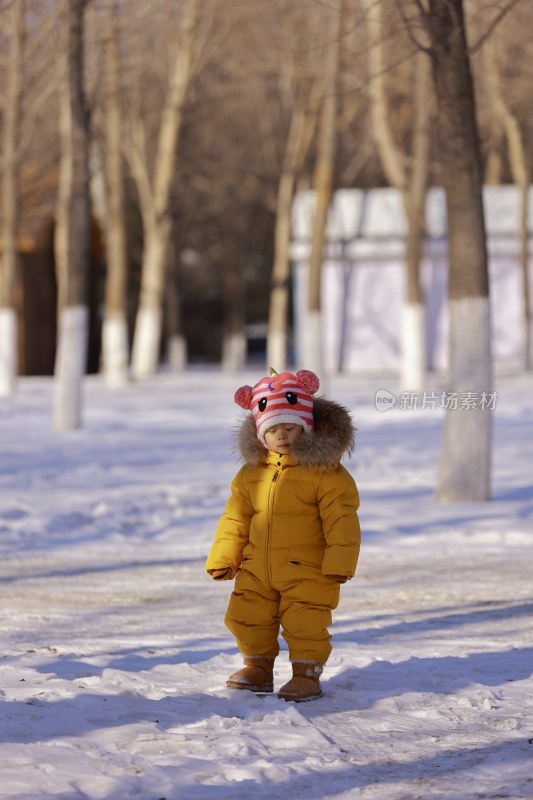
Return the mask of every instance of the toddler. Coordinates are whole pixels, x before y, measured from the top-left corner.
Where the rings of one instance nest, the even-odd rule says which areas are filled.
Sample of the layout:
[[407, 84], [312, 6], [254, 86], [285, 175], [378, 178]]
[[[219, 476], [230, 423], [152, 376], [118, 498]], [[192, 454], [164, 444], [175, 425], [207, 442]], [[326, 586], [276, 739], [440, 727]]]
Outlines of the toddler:
[[349, 472], [340, 463], [341, 456], [352, 449], [355, 430], [348, 411], [336, 402], [313, 397], [319, 387], [319, 377], [307, 370], [277, 374], [271, 370], [271, 375], [260, 380], [254, 387], [242, 386], [235, 394], [236, 403], [249, 412], [239, 430], [239, 448], [244, 464], [232, 482], [230, 499], [220, 520], [205, 569], [216, 580], [236, 580], [224, 620], [243, 655], [244, 668], [227, 678], [227, 687], [255, 692], [273, 692], [273, 665], [279, 650], [279, 630], [288, 644], [293, 676], [278, 692], [279, 698], [299, 702], [321, 697], [320, 675], [331, 651], [329, 626], [339, 599], [339, 586], [354, 575], [359, 554], [360, 531], [357, 513], [359, 502], [357, 487]]

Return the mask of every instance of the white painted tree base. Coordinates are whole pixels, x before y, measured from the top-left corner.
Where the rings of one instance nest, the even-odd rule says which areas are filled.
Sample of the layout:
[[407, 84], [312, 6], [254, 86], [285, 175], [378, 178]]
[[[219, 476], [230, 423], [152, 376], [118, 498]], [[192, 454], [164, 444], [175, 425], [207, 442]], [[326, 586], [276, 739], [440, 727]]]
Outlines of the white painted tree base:
[[286, 336], [285, 332], [279, 331], [269, 331], [267, 341], [267, 353], [266, 364], [267, 368], [271, 367], [280, 373], [286, 370], [287, 351]]
[[172, 373], [182, 373], [186, 370], [188, 358], [187, 342], [184, 336], [175, 335], [171, 337], [168, 342], [168, 352], [169, 366]]
[[156, 372], [158, 367], [162, 326], [162, 314], [160, 309], [150, 308], [141, 306], [137, 312], [132, 351], [131, 372], [134, 379], [141, 379], [153, 376]]
[[223, 371], [231, 373], [236, 372], [244, 367], [246, 359], [246, 338], [243, 333], [235, 333], [228, 336], [224, 337], [222, 353], [222, 367]]
[[88, 331], [88, 309], [84, 306], [71, 306], [63, 309], [60, 315], [59, 323], [54, 382], [54, 427], [58, 430], [75, 430], [81, 427], [83, 378], [86, 372]]
[[16, 384], [18, 368], [17, 361], [17, 316], [14, 309], [5, 307], [0, 309], [0, 396], [6, 397], [12, 395], [16, 388]]
[[402, 309], [402, 325], [400, 383], [402, 391], [413, 392], [424, 390], [426, 379], [426, 352], [425, 329], [425, 310], [423, 304], [405, 303]]
[[[490, 410], [477, 408], [447, 410], [442, 448], [437, 481], [436, 498], [441, 502], [487, 501], [490, 496], [492, 415]], [[489, 300], [484, 298], [465, 298], [450, 301], [450, 391], [458, 393], [460, 407], [461, 393], [472, 392], [479, 404], [482, 393], [490, 394], [492, 390], [492, 374], [490, 340], [490, 323]]]
[[104, 319], [102, 331], [102, 369], [105, 379], [106, 385], [112, 388], [117, 388], [128, 384], [128, 371], [129, 349], [127, 323], [124, 313], [106, 314]]

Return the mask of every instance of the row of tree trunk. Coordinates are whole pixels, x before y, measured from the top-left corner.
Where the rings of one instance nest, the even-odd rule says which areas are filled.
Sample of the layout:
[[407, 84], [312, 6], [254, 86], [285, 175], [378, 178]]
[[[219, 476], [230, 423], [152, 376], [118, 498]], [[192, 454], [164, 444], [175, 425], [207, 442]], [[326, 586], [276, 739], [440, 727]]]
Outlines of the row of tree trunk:
[[[418, 39], [411, 168], [407, 169], [405, 155], [398, 151], [389, 126], [383, 76], [381, 3], [364, 0], [369, 37], [369, 92], [376, 145], [388, 180], [402, 192], [408, 223], [406, 259], [408, 293], [405, 314], [403, 387], [420, 390], [424, 381], [424, 324], [419, 272], [422, 249], [424, 199], [428, 182], [430, 144], [435, 116], [432, 97], [437, 101], [436, 117], [443, 181], [447, 199], [449, 253], [451, 389], [491, 393], [491, 374], [487, 262], [483, 213], [481, 160], [462, 0], [430, 0], [426, 12], [421, 5], [417, 27], [406, 21]], [[135, 379], [152, 375], [157, 368], [162, 330], [162, 308], [172, 227], [172, 189], [186, 97], [214, 17], [209, 3], [203, 3], [200, 17], [198, 0], [185, 0], [180, 21], [179, 44], [170, 68], [154, 155], [150, 151], [143, 123], [141, 94], [133, 97], [124, 120], [118, 100], [120, 66], [116, 32], [116, 0], [108, 0], [104, 48], [105, 232], [108, 268], [103, 336], [103, 369], [112, 386], [127, 381], [128, 363], [125, 304], [126, 262], [122, 161], [124, 154], [138, 191], [144, 235], [141, 289], [132, 349], [131, 372]], [[87, 281], [91, 216], [89, 182], [89, 116], [84, 87], [84, 13], [89, 0], [67, 0], [68, 47], [60, 118], [61, 158], [55, 247], [59, 292], [59, 329], [56, 368], [55, 426], [70, 430], [81, 425], [82, 385], [87, 346]], [[285, 367], [289, 268], [290, 213], [297, 177], [317, 129], [314, 181], [316, 205], [311, 244], [305, 366], [321, 373], [322, 335], [320, 323], [320, 289], [326, 225], [335, 172], [339, 54], [343, 0], [331, 0], [323, 71], [311, 86], [295, 94], [279, 183], [275, 251], [267, 357], [279, 371]], [[0, 388], [9, 391], [15, 379], [12, 286], [15, 267], [16, 191], [11, 191], [17, 179], [16, 139], [21, 100], [21, 53], [24, 43], [24, 0], [13, 1], [8, 113], [4, 123], [4, 241], [0, 312]], [[490, 410], [448, 410], [438, 492], [440, 499], [487, 499], [490, 489]], [[494, 103], [515, 156], [514, 171], [518, 185], [528, 185], [515, 124], [496, 81], [492, 80]], [[242, 358], [242, 352], [230, 356], [236, 365]]]
[[18, 149], [23, 87], [23, 56], [25, 32], [24, 18], [26, 9], [24, 0], [21, 0], [7, 8], [8, 29], [10, 34], [10, 50], [7, 63], [6, 92], [3, 121], [2, 220], [1, 234], [2, 238], [2, 259], [0, 267], [0, 396], [8, 396], [14, 391], [18, 369], [17, 364], [17, 323], [14, 302], [14, 291], [17, 260], [18, 200], [18, 175], [20, 160]]

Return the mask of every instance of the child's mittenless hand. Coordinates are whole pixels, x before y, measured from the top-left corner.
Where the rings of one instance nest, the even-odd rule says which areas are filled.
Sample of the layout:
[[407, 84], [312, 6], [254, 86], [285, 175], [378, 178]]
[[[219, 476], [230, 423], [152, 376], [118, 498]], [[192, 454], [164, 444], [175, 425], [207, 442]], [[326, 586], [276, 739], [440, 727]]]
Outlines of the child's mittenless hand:
[[346, 583], [348, 579], [347, 576], [339, 575], [328, 575], [329, 578], [341, 584], [342, 584]]
[[234, 577], [234, 573], [231, 567], [225, 567], [225, 568], [210, 570], [209, 573], [213, 578], [215, 580], [230, 580]]

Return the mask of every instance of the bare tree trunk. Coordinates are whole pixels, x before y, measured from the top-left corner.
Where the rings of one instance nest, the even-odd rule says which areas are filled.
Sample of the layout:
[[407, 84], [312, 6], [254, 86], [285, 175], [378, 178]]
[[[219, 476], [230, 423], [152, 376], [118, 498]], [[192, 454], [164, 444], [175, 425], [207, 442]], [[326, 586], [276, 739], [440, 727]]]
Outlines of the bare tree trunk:
[[331, 4], [331, 15], [328, 33], [328, 45], [325, 68], [325, 94], [321, 112], [318, 146], [314, 174], [314, 186], [316, 197], [309, 264], [309, 279], [306, 326], [303, 341], [303, 360], [305, 367], [319, 374], [323, 374], [323, 337], [321, 313], [321, 285], [327, 220], [332, 194], [336, 146], [337, 93], [337, 81], [339, 66], [340, 35], [342, 15], [342, 0], [335, 0]]
[[386, 73], [384, 54], [383, 27], [383, 3], [372, 0], [363, 0], [365, 9], [366, 23], [368, 34], [368, 65], [369, 71], [368, 90], [372, 128], [377, 150], [384, 173], [389, 183], [404, 194], [407, 182], [403, 155], [397, 148], [390, 123], [384, 82]]
[[222, 368], [224, 372], [233, 373], [243, 368], [246, 360], [246, 339], [244, 333], [245, 303], [245, 292], [243, 270], [243, 245], [241, 241], [233, 241], [225, 246], [227, 261], [223, 266], [223, 286], [224, 324], [222, 350]]
[[67, 82], [62, 100], [61, 119], [61, 168], [56, 231], [56, 258], [58, 271], [59, 325], [55, 372], [54, 424], [57, 429], [70, 430], [80, 428], [82, 412], [82, 386], [87, 360], [88, 314], [86, 294], [90, 247], [89, 136], [89, 122], [83, 86], [84, 62], [84, 11], [87, 0], [69, 0], [67, 9], [68, 21]]
[[127, 384], [129, 352], [127, 320], [125, 303], [126, 293], [127, 261], [126, 232], [124, 214], [122, 154], [121, 146], [122, 132], [120, 104], [118, 48], [118, 35], [116, 21], [116, 0], [109, 0], [105, 46], [105, 132], [107, 215], [105, 232], [107, 263], [107, 272], [105, 292], [105, 308], [102, 337], [103, 372], [108, 386], [121, 386]]
[[183, 329], [183, 322], [180, 299], [181, 295], [180, 288], [180, 248], [175, 234], [170, 240], [169, 253], [167, 303], [166, 307], [167, 319], [167, 340], [169, 368], [172, 373], [181, 373], [185, 371], [187, 364], [187, 344]]
[[0, 267], [0, 396], [10, 396], [16, 388], [17, 366], [17, 317], [15, 307], [14, 289], [17, 270], [18, 184], [20, 122], [23, 88], [23, 65], [25, 0], [17, 0], [6, 10], [10, 23], [9, 29], [10, 39], [6, 75], [6, 93], [3, 120], [2, 216], [1, 238], [2, 248]]
[[407, 294], [402, 311], [402, 348], [401, 385], [405, 391], [421, 391], [425, 386], [426, 362], [425, 309], [421, 286], [420, 269], [424, 252], [425, 230], [425, 203], [429, 178], [433, 99], [431, 83], [431, 64], [427, 55], [420, 51], [415, 58], [414, 125], [413, 138], [413, 165], [407, 188], [404, 194], [404, 205], [408, 222], [406, 249]]
[[[439, 111], [439, 138], [443, 184], [446, 194], [448, 229], [450, 339], [450, 388], [458, 397], [458, 407], [447, 409], [437, 485], [437, 499], [441, 501], [482, 501], [490, 498], [491, 450], [491, 409], [482, 402], [491, 393], [492, 377], [487, 256], [482, 191], [482, 173], [473, 84], [468, 53], [462, 0], [429, 0], [428, 26], [430, 31], [432, 64]], [[462, 406], [461, 399], [467, 391], [477, 400], [475, 407]]]
[[518, 120], [509, 107], [501, 85], [495, 42], [490, 39], [485, 43], [485, 65], [489, 90], [495, 116], [499, 125], [503, 130], [506, 139], [510, 166], [513, 180], [519, 191], [520, 197], [519, 230], [519, 253], [523, 284], [523, 362], [525, 369], [533, 368], [531, 348], [531, 319], [529, 277], [529, 242], [528, 219], [529, 183], [529, 171], [523, 138]]
[[502, 156], [500, 151], [501, 143], [501, 136], [496, 139], [496, 137], [492, 135], [489, 144], [489, 149], [486, 160], [484, 184], [495, 186], [502, 184], [503, 167]]
[[[170, 197], [185, 98], [192, 72], [193, 42], [196, 17], [196, 0], [188, 0], [184, 10], [184, 22], [181, 40], [171, 73], [160, 126], [153, 183], [150, 189], [150, 208], [143, 208], [143, 223], [145, 236], [140, 298], [134, 334], [132, 357], [132, 374], [137, 379], [150, 376], [156, 372], [159, 356], [162, 327], [162, 305], [168, 244], [171, 228]], [[138, 170], [134, 168], [134, 178], [138, 179]], [[146, 180], [144, 175], [141, 179], [146, 189]]]
[[272, 285], [269, 312], [267, 344], [267, 367], [273, 366], [279, 373], [286, 368], [288, 314], [289, 304], [291, 215], [297, 174], [302, 165], [307, 153], [316, 124], [316, 102], [317, 86], [315, 82], [309, 97], [295, 104], [292, 112], [289, 132], [287, 138], [282, 171], [278, 186], [274, 243], [274, 260], [272, 274]]
[[274, 262], [273, 267], [268, 326], [267, 347], [267, 367], [271, 366], [279, 372], [285, 371], [286, 366], [287, 342], [287, 322], [289, 302], [290, 263], [289, 256], [291, 225], [291, 212], [295, 183], [295, 175], [293, 171], [284, 171], [280, 178], [278, 189], [274, 241]]
[[427, 54], [418, 51], [414, 60], [414, 124], [412, 150], [412, 167], [409, 177], [406, 165], [407, 158], [396, 145], [390, 121], [385, 86], [386, 67], [384, 55], [383, 24], [383, 4], [374, 0], [364, 0], [369, 38], [369, 92], [371, 107], [372, 127], [380, 160], [387, 179], [401, 194], [407, 221], [406, 260], [406, 293], [402, 310], [400, 382], [405, 391], [421, 391], [425, 385], [426, 365], [425, 311], [420, 282], [420, 265], [423, 254], [425, 231], [424, 209], [429, 174], [432, 116], [431, 67]]
[[[70, 228], [70, 201], [73, 191], [72, 138], [72, 114], [68, 81], [65, 73], [63, 79], [59, 104], [59, 118], [58, 122], [60, 145], [60, 156], [54, 242], [54, 248], [58, 294], [58, 319], [60, 319], [62, 311], [67, 305], [68, 295], [70, 252], [69, 232]], [[65, 60], [65, 69], [69, 69]]]

